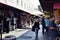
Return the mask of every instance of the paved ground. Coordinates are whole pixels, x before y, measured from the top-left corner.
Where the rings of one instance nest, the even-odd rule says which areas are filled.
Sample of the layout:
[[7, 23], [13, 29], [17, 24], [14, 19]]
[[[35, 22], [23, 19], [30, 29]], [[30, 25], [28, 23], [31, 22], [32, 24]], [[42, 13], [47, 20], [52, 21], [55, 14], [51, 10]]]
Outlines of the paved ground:
[[21, 36], [16, 39], [18, 40], [31, 40], [34, 35], [34, 33], [30, 31], [28, 31], [28, 32]]
[[14, 31], [10, 31], [10, 32], [5, 34], [5, 32], [2, 36], [3, 39], [5, 36], [9, 36], [12, 35], [16, 37], [18, 37], [22, 35], [28, 31], [30, 30], [28, 29], [17, 29]]
[[[32, 26], [33, 25], [27, 26], [26, 30], [25, 28], [21, 29], [17, 29], [13, 31], [11, 31], [8, 33], [6, 33], [2, 34], [2, 38], [5, 39], [7, 39], [4, 37], [9, 36], [15, 36], [17, 38], [21, 36], [27, 32], [29, 31]], [[0, 38], [1, 40], [1, 36], [0, 34]]]
[[[3, 34], [3, 37], [10, 35], [14, 35], [17, 39], [15, 40], [35, 40], [35, 32], [32, 32], [31, 29], [17, 29], [19, 30], [11, 31], [11, 32], [7, 34]], [[41, 31], [42, 31], [42, 26], [40, 26], [40, 28], [38, 36], [38, 40], [48, 40], [48, 36], [45, 32], [44, 36]]]
[[[31, 31], [29, 31], [23, 35], [17, 38], [17, 40], [35, 40], [35, 33], [30, 30]], [[38, 40], [48, 40], [48, 35], [45, 33], [43, 36], [42, 31], [42, 27], [41, 25], [38, 36]]]
[[[29, 31], [23, 35], [17, 38], [17, 40], [35, 40], [35, 33], [30, 30], [31, 31]], [[47, 34], [45, 34], [43, 35], [40, 29], [38, 36], [39, 36], [38, 39], [39, 40], [48, 40], [48, 38]]]

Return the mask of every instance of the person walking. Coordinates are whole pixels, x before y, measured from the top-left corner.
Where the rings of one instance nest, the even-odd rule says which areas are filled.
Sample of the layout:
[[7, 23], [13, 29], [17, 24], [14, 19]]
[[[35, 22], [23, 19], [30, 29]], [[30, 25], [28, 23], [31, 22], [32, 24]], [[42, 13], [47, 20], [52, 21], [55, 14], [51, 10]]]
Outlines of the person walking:
[[46, 28], [45, 23], [45, 19], [43, 15], [42, 18], [42, 22], [41, 20], [42, 28], [42, 32], [44, 35], [44, 29]]
[[57, 29], [57, 27], [54, 21], [55, 21], [55, 17], [53, 16], [50, 17], [49, 29], [49, 40], [56, 40], [57, 34], [58, 34]]
[[46, 31], [48, 35], [48, 29], [50, 21], [50, 19], [49, 18], [45, 18], [45, 19]]
[[39, 20], [38, 17], [35, 21], [34, 25], [32, 30], [34, 30], [35, 34], [36, 35], [35, 40], [38, 40], [38, 32], [40, 28], [39, 27]]

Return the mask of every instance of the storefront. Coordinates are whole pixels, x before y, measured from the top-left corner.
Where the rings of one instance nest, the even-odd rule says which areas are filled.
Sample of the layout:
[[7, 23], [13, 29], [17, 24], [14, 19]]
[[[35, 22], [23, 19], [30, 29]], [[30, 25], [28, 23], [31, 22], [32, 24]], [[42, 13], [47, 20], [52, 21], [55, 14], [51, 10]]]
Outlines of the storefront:
[[[30, 25], [31, 19], [34, 21], [32, 17], [29, 15], [33, 15], [34, 14], [30, 14], [30, 12], [26, 10], [22, 10], [21, 8], [21, 10], [17, 8], [7, 5], [0, 3], [0, 8], [1, 10], [0, 15], [3, 15], [3, 19], [5, 16], [10, 19], [9, 22], [9, 26], [8, 24], [9, 30], [13, 30], [14, 29], [15, 31], [15, 28], [22, 28], [23, 26], [26, 27], [25, 25], [27, 24]], [[12, 21], [13, 17], [16, 18], [16, 21], [14, 22], [15, 24], [14, 23], [15, 27], [12, 26], [13, 21], [12, 23]]]
[[58, 24], [59, 21], [60, 13], [60, 3], [55, 3], [54, 6], [54, 15]]
[[2, 23], [3, 32], [9, 33], [9, 13], [7, 7], [6, 9], [2, 7], [0, 7], [0, 16], [2, 16], [3, 25]]
[[[15, 10], [14, 8], [11, 8], [10, 6], [9, 7], [7, 5], [2, 5], [2, 4], [0, 5], [0, 15], [3, 16], [3, 32], [6, 32], [8, 30], [8, 32], [7, 33], [9, 33], [10, 30], [15, 29], [17, 27], [15, 26], [15, 28], [12, 26], [12, 17], [18, 18], [16, 17], [17, 16], [17, 13], [16, 12], [14, 12]], [[16, 20], [15, 23], [16, 23]], [[13, 11], [14, 10], [14, 11]]]

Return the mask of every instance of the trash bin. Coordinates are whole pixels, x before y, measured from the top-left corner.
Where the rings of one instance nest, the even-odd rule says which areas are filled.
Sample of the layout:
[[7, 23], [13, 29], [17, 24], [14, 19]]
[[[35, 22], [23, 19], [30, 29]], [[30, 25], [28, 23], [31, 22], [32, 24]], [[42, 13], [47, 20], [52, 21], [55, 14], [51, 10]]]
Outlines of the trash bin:
[[2, 40], [16, 40], [16, 37], [12, 35], [8, 36], [7, 36]]

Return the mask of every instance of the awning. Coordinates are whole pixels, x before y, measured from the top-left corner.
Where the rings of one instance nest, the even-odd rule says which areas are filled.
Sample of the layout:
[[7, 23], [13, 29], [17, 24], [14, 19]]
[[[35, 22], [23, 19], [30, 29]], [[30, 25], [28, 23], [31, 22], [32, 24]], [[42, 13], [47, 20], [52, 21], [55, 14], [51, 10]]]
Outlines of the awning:
[[36, 10], [32, 13], [30, 13], [37, 16], [44, 15], [44, 13], [40, 11]]

